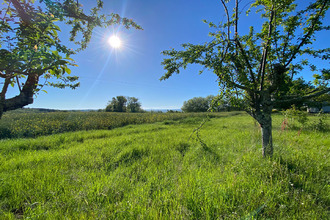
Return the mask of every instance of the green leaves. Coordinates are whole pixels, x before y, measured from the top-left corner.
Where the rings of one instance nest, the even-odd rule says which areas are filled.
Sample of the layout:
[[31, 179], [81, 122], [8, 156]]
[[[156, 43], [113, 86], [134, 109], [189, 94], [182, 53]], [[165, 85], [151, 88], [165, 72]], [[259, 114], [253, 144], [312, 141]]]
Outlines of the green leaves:
[[[107, 27], [114, 24], [121, 24], [128, 28], [135, 27], [133, 28], [142, 29], [133, 20], [121, 17], [117, 14], [104, 15], [99, 13], [103, 5], [103, 1], [99, 0], [95, 1], [96, 6], [90, 10], [89, 14], [85, 13], [81, 4], [75, 0], [58, 0], [60, 1], [40, 0], [37, 5], [34, 0], [23, 1], [5, 0], [0, 11], [1, 18], [0, 23], [0, 78], [6, 79], [3, 90], [0, 89], [2, 98], [4, 97], [8, 86], [18, 84], [19, 94], [10, 102], [10, 107], [6, 108], [6, 104], [0, 103], [0, 118], [4, 110], [21, 107], [28, 104], [32, 103], [34, 94], [40, 91], [45, 86], [51, 86], [59, 88], [63, 88], [68, 87], [74, 89], [79, 86], [78, 77], [73, 76], [67, 77], [72, 73], [71, 66], [77, 66], [71, 56], [77, 52], [87, 47], [92, 35], [93, 29], [97, 27]], [[55, 24], [59, 21], [71, 31], [70, 40], [74, 42], [78, 47], [74, 49], [69, 48], [66, 40], [62, 42], [59, 34], [61, 27]], [[18, 82], [23, 76], [27, 76], [26, 81]], [[25, 101], [21, 102], [20, 96], [26, 97]], [[14, 101], [18, 100], [19, 104]]]

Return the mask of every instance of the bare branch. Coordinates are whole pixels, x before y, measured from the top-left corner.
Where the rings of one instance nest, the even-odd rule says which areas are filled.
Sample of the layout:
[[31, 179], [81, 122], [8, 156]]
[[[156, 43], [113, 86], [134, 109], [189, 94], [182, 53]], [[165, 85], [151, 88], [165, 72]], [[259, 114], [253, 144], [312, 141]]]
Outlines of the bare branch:
[[322, 13], [325, 9], [328, 1], [324, 1], [322, 6], [321, 7], [321, 8], [316, 16], [313, 20], [311, 27], [310, 27], [308, 32], [305, 35], [298, 46], [299, 47], [296, 47], [291, 57], [284, 66], [287, 67], [293, 60], [299, 51], [302, 46], [305, 45], [306, 42], [311, 36], [315, 30], [314, 29], [316, 24], [320, 17]]
[[272, 23], [274, 18], [274, 5], [273, 5], [271, 10], [271, 14], [269, 22], [268, 32], [267, 39], [267, 43], [264, 45], [262, 58], [260, 68], [258, 74], [258, 80], [260, 80], [260, 91], [264, 90], [263, 89], [264, 79], [265, 74], [265, 70], [267, 59], [268, 52], [270, 43], [271, 42], [270, 38], [272, 33], [273, 25]]
[[237, 39], [238, 35], [238, 0], [236, 0], [235, 13], [235, 39]]
[[227, 18], [227, 25], [228, 23], [227, 31], [227, 35], [229, 41], [230, 39], [230, 18], [229, 14], [228, 9], [224, 1], [225, 0], [221, 0], [221, 2], [224, 8]]
[[[277, 35], [275, 35], [274, 38], [274, 43], [276, 51], [277, 58], [279, 63], [283, 63], [281, 61], [281, 57], [279, 52], [278, 41]], [[276, 10], [274, 15], [275, 17], [274, 22], [275, 20], [275, 27], [277, 26], [276, 19]]]
[[16, 76], [17, 83], [20, 93], [22, 91], [21, 88], [21, 87], [18, 76]]
[[245, 61], [249, 71], [250, 75], [251, 78], [253, 83], [255, 84], [255, 78], [253, 72], [253, 70], [251, 66], [247, 56], [244, 50], [244, 49], [240, 43], [237, 37], [235, 40], [235, 41], [239, 48], [242, 54], [244, 61]]

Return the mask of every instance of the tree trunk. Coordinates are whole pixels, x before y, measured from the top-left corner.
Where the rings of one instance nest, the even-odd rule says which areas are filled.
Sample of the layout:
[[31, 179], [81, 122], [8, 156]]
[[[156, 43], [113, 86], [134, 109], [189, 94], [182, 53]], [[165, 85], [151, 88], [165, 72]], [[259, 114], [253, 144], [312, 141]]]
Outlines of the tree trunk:
[[3, 108], [4, 104], [2, 99], [0, 97], [0, 118], [1, 120], [4, 110], [3, 112]]
[[272, 133], [272, 124], [271, 113], [264, 115], [264, 118], [260, 124], [261, 128], [262, 138], [262, 153], [263, 157], [272, 157], [273, 153]]
[[272, 131], [272, 119], [271, 115], [272, 111], [272, 104], [269, 92], [265, 91], [262, 95], [262, 100], [260, 103], [256, 103], [256, 111], [252, 111], [252, 117], [256, 119], [258, 122], [261, 128], [262, 140], [262, 153], [263, 157], [272, 157], [273, 153]]

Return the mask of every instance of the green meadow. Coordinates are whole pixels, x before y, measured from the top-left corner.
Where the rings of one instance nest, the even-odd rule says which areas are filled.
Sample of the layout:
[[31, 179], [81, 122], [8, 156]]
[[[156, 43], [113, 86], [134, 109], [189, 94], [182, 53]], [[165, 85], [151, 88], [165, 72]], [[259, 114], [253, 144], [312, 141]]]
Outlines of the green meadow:
[[[329, 219], [330, 195], [329, 168], [330, 148], [329, 129], [319, 131], [312, 126], [290, 128], [283, 126], [283, 116], [279, 114], [273, 116], [273, 135], [275, 152], [273, 158], [262, 158], [261, 149], [260, 128], [247, 113], [215, 113], [208, 117], [204, 114], [194, 114], [165, 118], [165, 114], [156, 114], [150, 117], [164, 117], [156, 121], [148, 120], [142, 123], [126, 123], [116, 126], [99, 128], [103, 130], [84, 129], [62, 133], [58, 131], [51, 135], [37, 135], [33, 138], [13, 138], [0, 140], [0, 219]], [[308, 116], [311, 124], [321, 122], [316, 116]], [[329, 117], [321, 119], [323, 124], [329, 123]], [[14, 119], [4, 118], [6, 123]], [[14, 134], [9, 128], [7, 133]], [[120, 116], [133, 117], [124, 114]], [[49, 123], [55, 123], [48, 119]]]
[[[96, 130], [105, 129], [107, 130], [132, 124], [141, 124], [157, 122], [167, 120], [176, 120], [193, 116], [193, 117], [206, 115], [202, 113], [188, 113], [184, 114], [180, 113], [155, 113], [151, 112], [147, 113], [126, 113], [104, 112], [75, 112], [69, 111], [41, 112], [24, 109], [26, 110], [17, 110], [9, 112], [6, 112], [0, 121], [0, 139], [10, 138], [35, 137], [60, 133], [84, 130]], [[210, 117], [216, 117], [219, 115], [215, 113], [210, 113]], [[236, 111], [229, 114], [238, 114]]]

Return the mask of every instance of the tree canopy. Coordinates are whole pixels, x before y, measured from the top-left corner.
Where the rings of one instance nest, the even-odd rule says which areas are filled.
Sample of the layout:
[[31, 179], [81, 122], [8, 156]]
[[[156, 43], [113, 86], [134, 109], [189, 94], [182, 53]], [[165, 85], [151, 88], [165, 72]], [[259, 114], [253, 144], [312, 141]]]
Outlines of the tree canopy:
[[140, 112], [142, 111], [141, 104], [138, 99], [139, 98], [133, 97], [127, 97], [127, 112], [132, 112], [132, 113], [136, 112]]
[[[100, 13], [103, 6], [103, 1], [99, 0], [95, 1], [95, 6], [87, 14], [83, 9], [83, 7], [78, 0], [60, 0], [56, 1], [50, 0], [4, 0], [0, 13], [0, 82], [2, 86], [0, 93], [0, 118], [4, 112], [23, 107], [33, 102], [34, 95], [45, 86], [50, 86], [60, 88], [70, 87], [74, 89], [79, 85], [77, 76], [70, 75], [71, 71], [71, 67], [77, 65], [71, 56], [76, 53], [86, 48], [91, 39], [92, 34], [94, 27], [107, 27], [113, 25], [123, 25], [127, 28], [131, 27], [141, 29], [133, 20], [121, 17], [117, 14], [113, 13], [108, 15]], [[75, 49], [70, 48], [66, 40], [60, 39], [63, 37], [60, 33], [63, 26], [67, 26], [71, 28], [69, 40], [77, 45]], [[15, 85], [16, 85], [19, 94], [11, 98], [6, 97], [8, 87]]]
[[[240, 1], [235, 0], [232, 15], [229, 7], [229, 1], [221, 0], [226, 17], [225, 21], [218, 24], [205, 21], [214, 31], [209, 34], [213, 39], [208, 42], [196, 45], [189, 43], [183, 44], [183, 51], [173, 49], [162, 52], [166, 57], [162, 63], [166, 72], [160, 80], [166, 80], [175, 73], [180, 73], [181, 69], [185, 69], [190, 64], [198, 64], [212, 71], [217, 75], [222, 97], [236, 97], [232, 94], [240, 96], [245, 99], [246, 110], [260, 125], [262, 130], [263, 156], [269, 156], [273, 155], [271, 112], [275, 105], [286, 103], [291, 104], [317, 97], [330, 91], [329, 85], [330, 73], [329, 68], [319, 68], [309, 61], [305, 56], [325, 60], [329, 59], [330, 48], [326, 47], [314, 49], [313, 46], [318, 32], [329, 30], [329, 26], [324, 26], [323, 22], [330, 5], [329, 0], [315, 0], [304, 8], [298, 7], [299, 1], [289, 0], [256, 0], [245, 13], [250, 14], [254, 11], [261, 16], [262, 25], [258, 27], [251, 26], [248, 33], [241, 32], [240, 21], [244, 16], [243, 11], [245, 7]], [[284, 90], [293, 87], [292, 83], [306, 66], [314, 75], [316, 88], [307, 91], [303, 94], [291, 94]]]
[[138, 98], [133, 97], [117, 96], [118, 97], [113, 97], [111, 101], [110, 100], [108, 104], [106, 107], [105, 111], [110, 112], [129, 112], [133, 113], [138, 112], [142, 112], [141, 104], [138, 99]]

